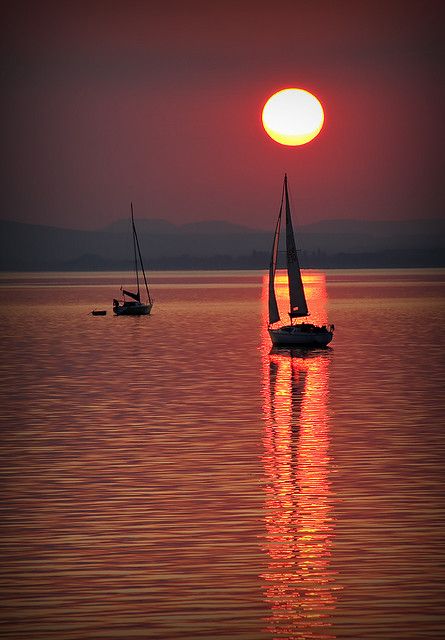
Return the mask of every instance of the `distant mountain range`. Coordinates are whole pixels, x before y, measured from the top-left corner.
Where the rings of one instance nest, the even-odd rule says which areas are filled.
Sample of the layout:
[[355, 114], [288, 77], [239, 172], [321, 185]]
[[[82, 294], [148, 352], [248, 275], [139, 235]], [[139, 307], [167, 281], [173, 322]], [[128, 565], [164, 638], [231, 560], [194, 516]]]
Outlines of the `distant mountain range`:
[[[257, 233], [259, 232], [245, 226], [235, 224], [224, 221], [204, 221], [177, 225], [162, 219], [138, 219], [137, 224], [138, 234], [158, 234], [162, 235], [167, 234], [173, 235], [178, 234], [214, 234], [218, 233], [231, 234], [238, 234]], [[115, 233], [123, 232], [127, 233], [129, 229], [129, 219], [120, 219], [105, 227], [103, 231]]]
[[[312, 267], [445, 266], [445, 221], [430, 219], [399, 222], [392, 221], [331, 220], [297, 227], [298, 245], [303, 248], [301, 259], [302, 267]], [[208, 221], [177, 225], [161, 219], [138, 219], [137, 226], [141, 249], [148, 269], [187, 268], [267, 268], [273, 230], [267, 232], [223, 221]], [[0, 221], [0, 270], [45, 270], [126, 269], [132, 266], [131, 228], [128, 219], [117, 221], [98, 231], [84, 231], [6, 221]]]

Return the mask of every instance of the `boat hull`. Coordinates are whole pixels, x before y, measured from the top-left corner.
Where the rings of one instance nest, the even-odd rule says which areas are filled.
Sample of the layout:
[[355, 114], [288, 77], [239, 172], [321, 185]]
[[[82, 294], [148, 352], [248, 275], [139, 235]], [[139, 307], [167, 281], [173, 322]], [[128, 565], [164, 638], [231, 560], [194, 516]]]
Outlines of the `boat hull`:
[[305, 347], [314, 347], [327, 346], [331, 341], [333, 337], [333, 332], [324, 327], [319, 327], [315, 325], [291, 325], [273, 329], [269, 328], [268, 330], [273, 346], [289, 345]]
[[151, 311], [153, 304], [151, 303], [146, 304], [138, 303], [124, 303], [123, 305], [115, 306], [113, 308], [113, 312], [118, 316], [134, 316], [149, 315]]

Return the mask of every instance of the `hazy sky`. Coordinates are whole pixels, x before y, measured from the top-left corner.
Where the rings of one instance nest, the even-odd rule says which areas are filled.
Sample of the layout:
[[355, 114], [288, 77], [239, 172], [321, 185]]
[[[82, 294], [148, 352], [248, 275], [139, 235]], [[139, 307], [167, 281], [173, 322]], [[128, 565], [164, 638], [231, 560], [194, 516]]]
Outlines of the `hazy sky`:
[[[279, 202], [282, 174], [288, 172], [296, 217], [301, 224], [328, 218], [400, 219], [441, 216], [443, 205], [443, 176], [440, 151], [443, 146], [443, 82], [441, 72], [441, 2], [286, 1], [184, 2], [13, 2], [2, 18], [3, 143], [2, 218], [76, 228], [98, 228], [129, 214], [129, 200], [133, 200], [137, 217], [160, 217], [177, 223], [221, 218], [255, 227], [272, 229]], [[262, 131], [261, 116], [262, 105], [273, 92], [288, 86], [304, 87], [319, 97], [325, 109], [325, 125], [319, 137], [303, 147], [288, 148], [274, 142]]]

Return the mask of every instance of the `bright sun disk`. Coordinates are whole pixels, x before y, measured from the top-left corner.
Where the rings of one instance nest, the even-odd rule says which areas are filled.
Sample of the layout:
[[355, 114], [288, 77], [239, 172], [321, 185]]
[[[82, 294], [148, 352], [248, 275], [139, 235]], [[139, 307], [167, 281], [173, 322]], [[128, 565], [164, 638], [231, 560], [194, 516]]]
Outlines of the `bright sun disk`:
[[305, 144], [317, 136], [324, 124], [324, 114], [322, 106], [318, 99], [306, 90], [295, 88], [288, 88], [279, 91], [270, 97], [263, 108], [262, 119], [264, 129], [272, 139], [283, 145], [296, 146]]

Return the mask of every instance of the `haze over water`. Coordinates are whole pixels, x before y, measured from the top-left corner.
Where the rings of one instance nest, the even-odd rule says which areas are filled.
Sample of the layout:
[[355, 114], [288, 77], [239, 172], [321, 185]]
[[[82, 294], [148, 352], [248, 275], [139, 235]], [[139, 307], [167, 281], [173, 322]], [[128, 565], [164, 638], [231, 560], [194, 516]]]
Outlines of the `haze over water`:
[[[272, 352], [266, 329], [266, 282], [263, 272], [157, 272], [150, 278], [155, 300], [152, 317], [113, 317], [110, 304], [121, 286], [131, 284], [129, 273], [4, 274], [0, 275], [2, 354], [2, 556], [3, 616], [2, 638], [35, 640], [113, 638], [273, 640], [354, 638], [396, 640], [439, 638], [443, 632], [443, 535], [444, 375], [443, 352], [444, 270], [305, 272], [304, 280], [314, 321], [335, 323], [336, 330], [331, 349], [302, 353], [297, 350]], [[106, 318], [87, 315], [94, 307], [109, 309]], [[277, 292], [285, 313], [282, 285]]]

